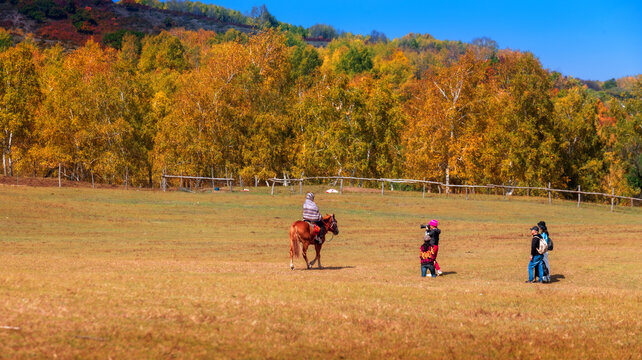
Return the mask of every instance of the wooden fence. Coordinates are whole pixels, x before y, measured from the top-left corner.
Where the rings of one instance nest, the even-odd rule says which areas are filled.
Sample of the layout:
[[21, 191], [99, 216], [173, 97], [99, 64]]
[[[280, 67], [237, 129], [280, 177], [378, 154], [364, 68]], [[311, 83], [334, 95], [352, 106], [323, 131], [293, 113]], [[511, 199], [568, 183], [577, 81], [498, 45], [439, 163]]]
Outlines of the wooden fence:
[[[303, 182], [308, 181], [334, 181], [334, 186], [339, 185], [339, 193], [343, 194], [344, 181], [376, 182], [381, 184], [381, 195], [385, 195], [385, 183], [398, 184], [421, 185], [422, 189], [422, 197], [425, 198], [426, 186], [436, 186], [439, 193], [451, 194], [454, 190], [465, 195], [466, 200], [478, 190], [485, 189], [488, 194], [494, 190], [495, 195], [499, 195], [497, 191], [501, 191], [504, 199], [512, 194], [517, 190], [523, 190], [529, 195], [538, 191], [547, 194], [549, 204], [552, 204], [553, 193], [566, 194], [577, 194], [577, 208], [582, 203], [582, 196], [590, 195], [610, 199], [612, 212], [616, 201], [628, 201], [632, 208], [636, 202], [642, 203], [642, 199], [638, 198], [616, 195], [613, 188], [611, 194], [595, 192], [582, 191], [580, 185], [576, 190], [558, 189], [552, 188], [550, 182], [547, 187], [529, 187], [525, 186], [488, 184], [484, 185], [452, 184], [426, 180], [395, 178], [371, 178], [340, 176], [322, 176], [304, 177], [303, 175], [299, 178], [290, 178], [286, 176], [282, 178], [271, 178], [266, 181], [266, 185], [271, 188], [271, 194], [274, 195], [274, 188], [276, 184], [293, 187], [295, 183], [299, 183], [299, 192], [303, 193]], [[168, 179], [180, 179], [180, 188], [188, 181], [210, 181], [213, 189], [216, 182], [224, 182], [231, 192], [236, 180], [241, 188], [243, 184], [241, 178], [235, 180], [233, 177], [226, 177], [222, 178], [178, 175], [168, 175], [162, 174], [161, 188], [166, 192]], [[258, 186], [260, 180], [255, 176], [254, 187]]]
[[[576, 190], [558, 189], [552, 188], [550, 181], [547, 187], [530, 187], [524, 186], [487, 184], [483, 185], [452, 184], [426, 180], [395, 178], [371, 178], [340, 176], [326, 176], [304, 177], [302, 173], [300, 178], [289, 178], [285, 173], [283, 178], [271, 178], [265, 181], [271, 189], [271, 194], [274, 195], [274, 187], [277, 182], [286, 186], [299, 182], [299, 190], [301, 194], [304, 181], [320, 181], [329, 180], [339, 184], [339, 193], [343, 193], [344, 180], [361, 182], [365, 181], [381, 183], [381, 195], [384, 195], [386, 183], [395, 184], [401, 184], [422, 185], [422, 198], [426, 193], [426, 186], [437, 186], [439, 193], [443, 192], [447, 195], [451, 193], [451, 189], [457, 189], [464, 194], [467, 201], [470, 193], [474, 194], [476, 189], [495, 190], [495, 195], [500, 188], [505, 200], [507, 195], [511, 195], [516, 190], [525, 190], [530, 197], [532, 191], [540, 191], [548, 194], [548, 203], [552, 204], [552, 193], [577, 194], [577, 208], [581, 204], [582, 196], [590, 195], [610, 199], [612, 212], [616, 201], [628, 201], [633, 208], [635, 202], [642, 202], [642, 198], [615, 195], [614, 187], [610, 194], [604, 193], [582, 191], [580, 185]], [[168, 179], [179, 179], [181, 189], [186, 182], [195, 182], [210, 181], [213, 189], [216, 182], [224, 182], [231, 192], [233, 190], [235, 179], [231, 177], [211, 177], [162, 174], [161, 183], [162, 190], [166, 192]], [[61, 163], [58, 167], [58, 186], [61, 187]], [[255, 175], [254, 180], [254, 187], [258, 186], [260, 180]], [[128, 184], [128, 169], [126, 169], [125, 180], [125, 188]], [[242, 177], [238, 177], [238, 186], [243, 187]], [[92, 173], [92, 187], [94, 184], [94, 178]], [[18, 182], [18, 176], [15, 181]]]
[[180, 179], [180, 188], [183, 188], [185, 184], [191, 181], [206, 181], [211, 182], [212, 188], [216, 187], [215, 186], [215, 182], [225, 182], [227, 187], [229, 187], [230, 191], [233, 191], [234, 178], [230, 178], [226, 177], [224, 178], [208, 177], [194, 176], [174, 175], [170, 175], [162, 174], [161, 187], [164, 192], [166, 191], [168, 186], [167, 181], [169, 179]]
[[642, 202], [642, 199], [638, 198], [616, 195], [613, 187], [611, 194], [581, 191], [580, 185], [577, 190], [558, 189], [552, 188], [549, 181], [548, 187], [533, 187], [509, 185], [502, 184], [502, 185], [489, 184], [483, 185], [451, 184], [434, 181], [413, 179], [379, 178], [368, 178], [341, 176], [315, 177], [305, 177], [301, 176], [300, 178], [272, 178], [268, 180], [272, 182], [271, 190], [271, 194], [274, 195], [274, 184], [279, 183], [287, 186], [299, 182], [299, 192], [302, 193], [303, 181], [324, 180], [334, 180], [339, 186], [339, 193], [343, 194], [343, 188], [344, 180], [377, 182], [381, 183], [381, 195], [384, 196], [386, 183], [395, 184], [418, 184], [422, 185], [422, 197], [425, 198], [426, 190], [426, 185], [433, 186], [437, 186], [439, 193], [443, 192], [447, 195], [452, 193], [451, 189], [458, 189], [465, 194], [466, 201], [470, 194], [474, 194], [476, 189], [485, 189], [488, 191], [495, 190], [495, 194], [501, 189], [504, 200], [516, 190], [525, 190], [529, 195], [535, 191], [540, 191], [548, 194], [548, 203], [552, 205], [552, 193], [558, 193], [577, 194], [577, 207], [581, 205], [582, 196], [591, 195], [610, 199], [612, 212], [614, 210], [615, 200], [628, 200], [632, 208], [635, 202]]

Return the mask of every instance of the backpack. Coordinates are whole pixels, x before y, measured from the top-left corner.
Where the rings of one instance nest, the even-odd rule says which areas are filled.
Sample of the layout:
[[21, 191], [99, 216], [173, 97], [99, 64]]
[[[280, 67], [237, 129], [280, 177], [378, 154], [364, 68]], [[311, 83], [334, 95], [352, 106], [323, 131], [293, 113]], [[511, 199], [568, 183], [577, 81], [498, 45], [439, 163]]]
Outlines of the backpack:
[[548, 241], [549, 241], [548, 246], [548, 251], [552, 251], [554, 247], [552, 239], [549, 236]]
[[544, 239], [540, 237], [539, 241], [539, 245], [537, 250], [539, 254], [545, 254], [548, 249], [548, 245]]

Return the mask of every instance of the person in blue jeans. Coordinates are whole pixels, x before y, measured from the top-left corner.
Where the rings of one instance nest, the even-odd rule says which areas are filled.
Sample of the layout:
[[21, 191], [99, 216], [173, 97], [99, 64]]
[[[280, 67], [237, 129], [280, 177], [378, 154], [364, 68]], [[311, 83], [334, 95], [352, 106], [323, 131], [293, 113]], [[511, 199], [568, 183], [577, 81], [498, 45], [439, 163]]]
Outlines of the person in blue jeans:
[[[525, 283], [532, 283], [534, 278], [534, 269], [537, 267], [539, 274], [543, 274], [543, 255], [538, 252], [541, 237], [539, 234], [539, 227], [535, 226], [531, 228], [532, 239], [531, 244], [531, 254], [530, 261], [528, 266], [529, 276], [529, 280]], [[542, 283], [542, 276], [539, 277], [539, 282]]]
[[536, 225], [540, 228], [541, 232], [540, 234], [546, 242], [548, 246], [548, 250], [543, 254], [543, 267], [544, 271], [543, 276], [543, 283], [550, 283], [551, 281], [550, 267], [549, 258], [549, 253], [552, 249], [550, 236], [548, 232], [546, 224], [544, 221], [541, 221]]
[[426, 234], [424, 238], [424, 243], [420, 246], [421, 277], [426, 277], [429, 270], [430, 273], [430, 277], [436, 277], [435, 271], [434, 260], [435, 259], [433, 249], [431, 245], [431, 239], [430, 235]]

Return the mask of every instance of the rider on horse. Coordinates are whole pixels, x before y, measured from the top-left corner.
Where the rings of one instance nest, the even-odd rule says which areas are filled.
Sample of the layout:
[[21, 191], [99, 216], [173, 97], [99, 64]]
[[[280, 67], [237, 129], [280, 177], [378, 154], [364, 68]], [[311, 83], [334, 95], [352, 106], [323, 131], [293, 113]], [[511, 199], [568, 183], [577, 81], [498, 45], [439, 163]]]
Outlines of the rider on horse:
[[318, 208], [314, 201], [314, 193], [310, 192], [306, 194], [306, 199], [303, 205], [303, 219], [306, 221], [317, 225], [320, 229], [319, 233], [315, 240], [319, 245], [322, 241], [323, 237], [327, 231], [322, 217]]

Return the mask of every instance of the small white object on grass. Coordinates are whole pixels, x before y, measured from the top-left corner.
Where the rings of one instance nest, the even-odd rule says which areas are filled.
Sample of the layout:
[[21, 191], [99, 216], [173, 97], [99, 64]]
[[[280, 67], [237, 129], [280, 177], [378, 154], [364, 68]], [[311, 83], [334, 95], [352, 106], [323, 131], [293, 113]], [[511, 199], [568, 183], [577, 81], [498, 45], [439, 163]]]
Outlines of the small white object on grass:
[[324, 192], [329, 193], [338, 193], [340, 192], [335, 189], [331, 189], [333, 188], [327, 190]]
[[248, 192], [251, 191], [247, 188], [244, 188], [243, 191], [244, 192]]
[[8, 326], [0, 326], [0, 329], [15, 330], [20, 330], [20, 327]]

